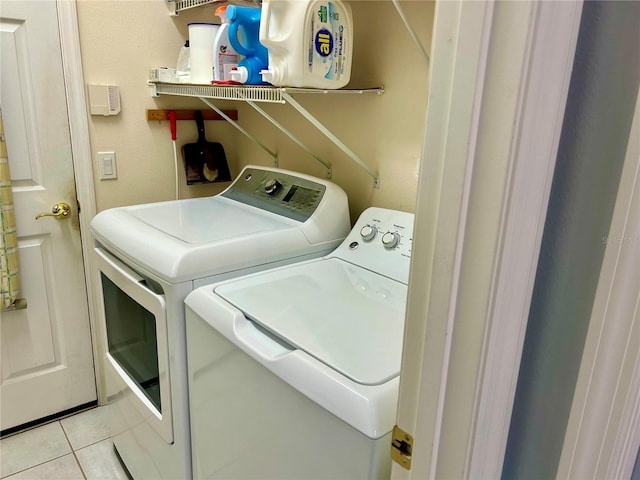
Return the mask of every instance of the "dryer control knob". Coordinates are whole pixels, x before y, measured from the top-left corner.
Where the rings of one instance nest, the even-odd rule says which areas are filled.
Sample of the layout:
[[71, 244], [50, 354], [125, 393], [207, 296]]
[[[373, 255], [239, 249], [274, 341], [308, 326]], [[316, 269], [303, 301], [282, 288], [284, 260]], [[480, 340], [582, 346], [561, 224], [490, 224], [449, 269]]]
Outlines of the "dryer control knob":
[[278, 180], [274, 179], [272, 179], [266, 182], [264, 189], [265, 191], [268, 195], [275, 195], [282, 187], [282, 185]]
[[386, 232], [382, 237], [382, 242], [385, 248], [390, 249], [391, 249], [397, 246], [400, 240], [400, 236], [398, 233], [392, 232]]
[[375, 226], [369, 225], [364, 225], [360, 231], [360, 234], [364, 241], [370, 241], [375, 237], [377, 233], [377, 229]]

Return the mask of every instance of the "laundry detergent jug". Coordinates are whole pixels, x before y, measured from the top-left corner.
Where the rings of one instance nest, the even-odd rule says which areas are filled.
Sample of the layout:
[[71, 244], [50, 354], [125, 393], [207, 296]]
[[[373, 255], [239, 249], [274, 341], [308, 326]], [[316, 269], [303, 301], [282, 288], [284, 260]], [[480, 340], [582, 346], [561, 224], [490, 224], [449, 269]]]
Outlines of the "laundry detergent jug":
[[237, 70], [231, 71], [231, 76], [234, 81], [246, 84], [261, 84], [265, 83], [259, 73], [268, 66], [268, 50], [260, 43], [259, 36], [261, 10], [258, 8], [229, 5], [226, 11], [226, 15], [229, 22], [228, 34], [230, 43], [237, 53], [244, 56], [238, 63]]
[[262, 72], [263, 80], [277, 86], [304, 87], [330, 89], [336, 89], [344, 86], [350, 81], [353, 45], [353, 24], [351, 8], [348, 4], [340, 0], [263, 0], [259, 40], [268, 50], [268, 68]]

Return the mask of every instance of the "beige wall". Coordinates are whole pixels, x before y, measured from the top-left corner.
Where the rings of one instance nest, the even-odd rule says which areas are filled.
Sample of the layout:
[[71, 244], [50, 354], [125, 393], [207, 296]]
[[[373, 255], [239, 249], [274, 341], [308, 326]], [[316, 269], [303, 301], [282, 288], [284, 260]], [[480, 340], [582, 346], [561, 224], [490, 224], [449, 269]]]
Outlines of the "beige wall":
[[[369, 205], [414, 212], [416, 196], [418, 165], [421, 152], [427, 95], [427, 67], [390, 1], [352, 1], [355, 37], [351, 87], [360, 88], [384, 85], [384, 95], [347, 96], [299, 95], [295, 98], [380, 175], [380, 189], [373, 188], [373, 179], [288, 105], [262, 105], [265, 110], [294, 133], [315, 152], [333, 164], [333, 181], [342, 187], [349, 196], [353, 221]], [[119, 85], [123, 112], [113, 117], [91, 116], [89, 124], [93, 157], [97, 209], [101, 210], [116, 206], [174, 199], [174, 162], [168, 122], [147, 122], [145, 109], [207, 109], [199, 100], [169, 96], [151, 97], [146, 83], [149, 67], [174, 66], [180, 47], [188, 37], [187, 24], [194, 21], [217, 21], [211, 5], [196, 8], [171, 17], [164, 0], [78, 0], [78, 16], [85, 83]], [[238, 109], [241, 125], [278, 154], [281, 167], [321, 177], [325, 176], [325, 168], [246, 104], [217, 102], [218, 107]], [[226, 122], [206, 122], [207, 140], [222, 142], [234, 175], [246, 164], [273, 166], [273, 161], [265, 152]], [[181, 197], [213, 195], [228, 184], [215, 184], [186, 187], [179, 146], [196, 141], [195, 123], [180, 121], [178, 125], [178, 149]], [[433, 18], [433, 1], [403, 1], [402, 5], [428, 52]], [[118, 180], [98, 180], [95, 160], [97, 151], [116, 150]]]

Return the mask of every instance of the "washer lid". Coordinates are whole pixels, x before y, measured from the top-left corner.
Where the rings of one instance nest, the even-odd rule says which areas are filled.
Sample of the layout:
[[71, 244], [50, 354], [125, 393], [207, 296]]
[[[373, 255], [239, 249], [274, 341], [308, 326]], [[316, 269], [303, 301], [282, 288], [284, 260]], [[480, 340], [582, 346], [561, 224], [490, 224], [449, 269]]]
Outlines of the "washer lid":
[[336, 258], [308, 262], [254, 275], [219, 285], [214, 291], [246, 314], [245, 315], [289, 344], [306, 352], [356, 382], [366, 385], [379, 385], [399, 375], [400, 370], [407, 286]]

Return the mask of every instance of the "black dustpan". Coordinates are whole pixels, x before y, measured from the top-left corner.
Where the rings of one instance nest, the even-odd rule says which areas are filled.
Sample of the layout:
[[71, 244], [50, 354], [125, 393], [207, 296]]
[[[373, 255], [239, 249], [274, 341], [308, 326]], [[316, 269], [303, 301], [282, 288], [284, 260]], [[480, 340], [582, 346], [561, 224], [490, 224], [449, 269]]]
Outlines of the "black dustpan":
[[198, 130], [198, 138], [196, 143], [186, 144], [182, 146], [182, 153], [186, 171], [187, 185], [202, 183], [208, 183], [230, 181], [231, 177], [223, 146], [217, 142], [208, 142], [205, 137], [205, 131], [202, 111], [196, 110], [194, 114]]

